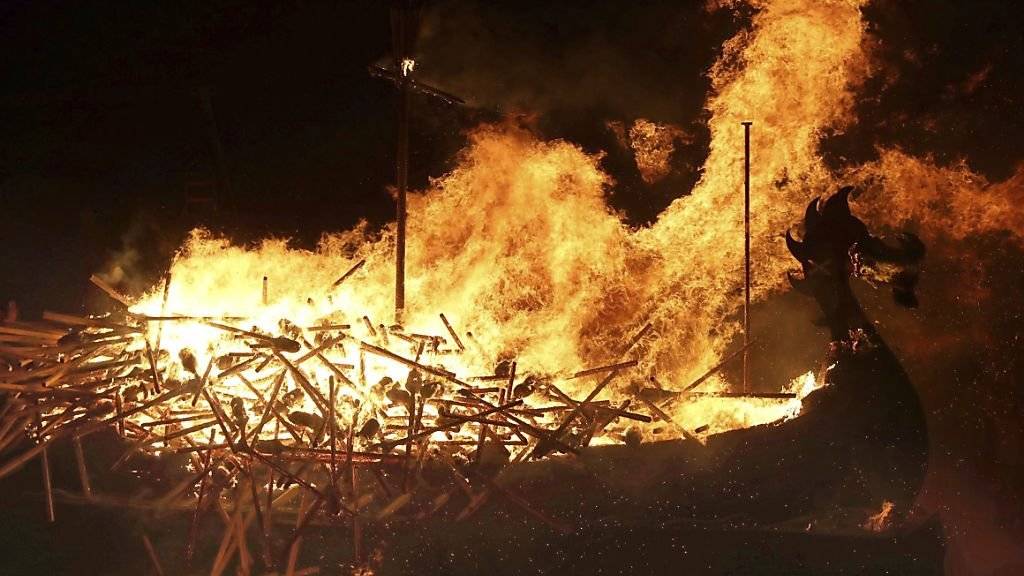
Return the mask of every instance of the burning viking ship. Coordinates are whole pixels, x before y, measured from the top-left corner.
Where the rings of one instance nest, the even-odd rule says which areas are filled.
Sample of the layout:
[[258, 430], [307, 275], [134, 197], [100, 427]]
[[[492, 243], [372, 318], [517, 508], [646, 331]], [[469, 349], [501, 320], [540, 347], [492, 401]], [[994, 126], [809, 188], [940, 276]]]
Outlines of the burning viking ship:
[[[142, 313], [125, 297], [96, 277], [94, 282], [126, 307], [121, 314], [90, 318], [47, 313], [48, 324], [4, 325], [2, 355], [9, 368], [0, 377], [5, 400], [0, 417], [1, 478], [39, 456], [43, 464], [48, 513], [52, 519], [56, 502], [142, 506], [162, 516], [173, 510], [188, 510], [188, 532], [180, 555], [159, 554], [145, 535], [146, 547], [156, 565], [188, 565], [204, 553], [214, 557], [212, 573], [221, 574], [236, 562], [241, 574], [259, 565], [297, 575], [302, 540], [318, 533], [335, 535], [321, 548], [360, 570], [381, 573], [467, 573], [483, 571], [516, 574], [571, 564], [576, 571], [608, 565], [599, 542], [636, 545], [651, 531], [720, 530], [876, 531], [899, 528], [922, 485], [928, 453], [923, 413], [908, 377], [859, 304], [850, 284], [853, 277], [891, 286], [897, 303], [912, 307], [923, 244], [910, 234], [893, 246], [878, 239], [850, 212], [848, 187], [826, 199], [807, 206], [802, 241], [787, 233], [786, 243], [803, 270], [792, 286], [816, 301], [833, 340], [814, 382], [799, 393], [799, 413], [755, 426], [701, 434], [676, 421], [663, 407], [691, 393], [708, 375], [684, 389], [666, 390], [648, 383], [632, 389], [632, 398], [597, 399], [616, 375], [638, 364], [627, 355], [652, 329], [648, 324], [625, 345], [619, 362], [566, 375], [527, 374], [505, 359], [490, 375], [470, 376], [449, 369], [473, 354], [474, 337], [440, 315], [447, 335], [408, 332], [400, 326], [374, 325], [366, 315], [349, 324], [329, 317], [306, 327], [282, 319], [273, 331], [265, 326], [242, 327], [245, 319]], [[129, 444], [113, 469], [170, 459], [182, 465], [165, 474], [166, 493], [145, 502], [92, 493], [81, 437], [112, 428]], [[83, 491], [79, 496], [52, 487], [47, 453], [61, 439], [72, 439]], [[601, 380], [582, 400], [562, 390], [567, 379], [598, 375]], [[642, 442], [642, 434], [622, 421], [673, 429], [678, 439]], [[866, 511], [882, 509], [865, 528]], [[343, 282], [362, 266], [361, 261], [336, 282]], [[211, 533], [217, 516], [224, 527]]]
[[[473, 524], [455, 531], [436, 521], [413, 529], [420, 539], [406, 551], [430, 558], [440, 573], [467, 573], [482, 570], [511, 574], [528, 572], [531, 566], [559, 566], [573, 573], [591, 570], [615, 572], [636, 569], [636, 550], [622, 554], [610, 553], [640, 546], [655, 533], [685, 530], [790, 530], [841, 533], [866, 527], [862, 511], [885, 502], [877, 518], [887, 530], [901, 526], [925, 480], [928, 446], [924, 415], [915, 391], [902, 366], [857, 301], [849, 282], [852, 277], [890, 286], [897, 304], [915, 306], [916, 266], [924, 255], [924, 246], [913, 234], [900, 235], [894, 247], [871, 235], [863, 222], [851, 214], [848, 199], [852, 189], [846, 186], [823, 202], [816, 199], [806, 207], [803, 242], [786, 233], [787, 247], [802, 266], [802, 278], [790, 277], [794, 288], [816, 300], [832, 338], [822, 371], [825, 385], [809, 393], [797, 418], [716, 434], [703, 443], [690, 439], [634, 445], [586, 447], [574, 452], [575, 456], [511, 465], [500, 472], [501, 489], [488, 479], [490, 490], [543, 495], [550, 534], [539, 537], [534, 521], [517, 522], [509, 504], [477, 516]], [[504, 527], [499, 531], [487, 530], [496, 524]]]

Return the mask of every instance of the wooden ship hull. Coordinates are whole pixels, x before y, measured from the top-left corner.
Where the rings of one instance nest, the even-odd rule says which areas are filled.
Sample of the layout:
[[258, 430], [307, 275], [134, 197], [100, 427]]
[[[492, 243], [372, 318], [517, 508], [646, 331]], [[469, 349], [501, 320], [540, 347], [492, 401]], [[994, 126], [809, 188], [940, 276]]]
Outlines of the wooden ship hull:
[[[838, 360], [829, 372], [828, 385], [807, 396], [803, 413], [789, 421], [730, 431], [709, 437], [705, 445], [689, 440], [582, 448], [578, 455], [510, 465], [494, 480], [472, 488], [489, 493], [490, 502], [464, 520], [441, 514], [427, 521], [397, 522], [382, 528], [390, 540], [385, 573], [407, 573], [405, 568], [425, 557], [434, 559], [422, 564], [439, 568], [416, 573], [547, 573], [544, 567], [559, 565], [574, 573], [617, 564], [624, 569], [652, 545], [665, 553], [691, 539], [722, 550], [748, 540], [777, 541], [792, 553], [812, 550], [819, 539], [863, 541], [875, 538], [892, 544], [894, 535], [908, 532], [907, 516], [925, 479], [928, 446], [924, 418], [917, 397], [900, 367], [891, 365], [886, 348]], [[934, 525], [909, 540], [929, 551], [921, 568], [934, 567], [942, 549]], [[883, 526], [868, 526], [868, 518], [889, 502], [892, 512]], [[625, 555], [612, 554], [608, 548], [633, 550]]]

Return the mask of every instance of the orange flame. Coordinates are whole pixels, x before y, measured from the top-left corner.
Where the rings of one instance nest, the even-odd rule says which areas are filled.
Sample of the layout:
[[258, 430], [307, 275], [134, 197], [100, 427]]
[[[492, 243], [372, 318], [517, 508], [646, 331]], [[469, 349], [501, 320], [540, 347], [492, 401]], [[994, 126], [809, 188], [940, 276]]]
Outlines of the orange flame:
[[690, 135], [679, 127], [672, 124], [659, 124], [643, 118], [639, 118], [634, 121], [627, 134], [624, 125], [617, 121], [608, 122], [607, 126], [615, 135], [621, 146], [631, 148], [637, 168], [643, 181], [650, 184], [660, 181], [670, 174], [672, 169], [671, 158], [675, 151], [677, 142], [689, 143], [691, 139]]
[[890, 527], [892, 523], [891, 515], [894, 509], [894, 504], [890, 501], [883, 501], [880, 509], [878, 513], [870, 515], [862, 525], [863, 529], [874, 532], [880, 532], [884, 531]]
[[[860, 10], [867, 0], [751, 0], [757, 10], [750, 28], [726, 42], [721, 59], [710, 70], [713, 92], [709, 100], [711, 144], [701, 180], [690, 194], [681, 195], [650, 228], [631, 230], [604, 200], [612, 181], [599, 167], [600, 158], [564, 141], [545, 142], [515, 123], [481, 126], [472, 133], [455, 169], [409, 200], [406, 331], [445, 334], [437, 313], [444, 313], [467, 339], [467, 353], [442, 358], [445, 368], [463, 374], [489, 374], [498, 359], [513, 358], [529, 373], [563, 376], [578, 368], [617, 361], [625, 340], [647, 321], [656, 332], [634, 349], [640, 360], [633, 383], [621, 376], [605, 393], [620, 398], [650, 375], [677, 389], [715, 364], [740, 327], [734, 319], [742, 277], [742, 120], [753, 120], [752, 240], [755, 299], [762, 299], [780, 290], [791, 261], [779, 234], [798, 219], [809, 199], [834, 189], [837, 177], [823, 163], [818, 147], [823, 134], [851, 125], [857, 88], [872, 73], [870, 45]], [[185, 315], [239, 315], [267, 333], [277, 333], [282, 318], [304, 327], [324, 322], [348, 322], [368, 332], [358, 321], [365, 314], [375, 326], [391, 322], [393, 226], [373, 236], [365, 226], [324, 237], [316, 251], [291, 249], [284, 240], [269, 240], [253, 248], [238, 247], [202, 231], [196, 231], [171, 265], [173, 281], [166, 310]], [[988, 184], [962, 167], [942, 168], [898, 151], [883, 151], [878, 162], [843, 172], [840, 177], [874, 186], [870, 217], [896, 225], [913, 218], [929, 229], [949, 229], [962, 236], [984, 229], [1023, 229], [1008, 194], [1021, 187], [1021, 174], [1005, 184]], [[798, 377], [799, 395], [794, 402], [712, 399], [676, 401], [668, 411], [686, 428], [709, 424], [711, 432], [778, 420], [798, 413], [801, 397], [821, 384], [811, 376]], [[231, 348], [230, 336], [206, 325], [174, 322], [162, 327], [163, 342], [172, 354], [188, 345], [204, 361]], [[133, 311], [161, 316], [164, 298], [158, 286], [139, 300]], [[942, 207], [951, 185], [994, 201]], [[582, 397], [594, 386], [587, 380], [564, 380], [565, 391]], [[369, 370], [403, 379], [405, 369], [382, 361]], [[338, 287], [331, 286], [341, 273], [363, 258], [366, 264]], [[705, 390], [722, 390], [729, 385], [717, 375], [705, 384]], [[269, 276], [268, 303], [261, 302], [261, 277]], [[357, 362], [351, 350], [338, 362]]]
[[[615, 360], [624, 340], [647, 320], [655, 325], [657, 337], [642, 343], [640, 374], [654, 374], [671, 387], [682, 385], [714, 363], [738, 327], [728, 317], [736, 309], [741, 251], [739, 120], [756, 119], [753, 242], [755, 261], [755, 297], [762, 298], [780, 286], [779, 277], [790, 261], [776, 235], [792, 221], [814, 187], [828, 176], [815, 150], [821, 130], [848, 122], [853, 88], [866, 70], [858, 3], [761, 2], [751, 30], [731, 39], [711, 73], [715, 92], [710, 101], [712, 143], [703, 178], [691, 195], [680, 197], [650, 229], [629, 230], [603, 200], [611, 181], [599, 168], [599, 159], [564, 141], [542, 142], [525, 129], [511, 124], [479, 127], [472, 135], [456, 169], [410, 200], [407, 325], [410, 329], [435, 330], [439, 311], [475, 336], [476, 353], [448, 360], [448, 369], [488, 374], [497, 357], [515, 358], [526, 369], [548, 375]], [[284, 241], [270, 241], [246, 250], [197, 231], [172, 265], [173, 284], [166, 309], [186, 315], [241, 315], [272, 334], [282, 317], [300, 325], [366, 314], [379, 324], [390, 320], [392, 228], [373, 240], [363, 228], [325, 238], [315, 253], [289, 249]], [[778, 419], [794, 409], [761, 401], [703, 400], [675, 408], [686, 427], [717, 422], [714, 430]], [[211, 354], [225, 346], [225, 335], [208, 327], [174, 323], [162, 328], [167, 347], [207, 348], [195, 352]], [[160, 290], [154, 288], [134, 310], [158, 316], [163, 306]], [[367, 260], [361, 272], [335, 289], [329, 289], [335, 277], [357, 259]], [[570, 380], [570, 393], [584, 394], [593, 384]], [[262, 276], [270, 276], [269, 303], [261, 304]], [[630, 385], [624, 377], [611, 391], [619, 394]], [[710, 390], [727, 386], [715, 377], [706, 384]]]

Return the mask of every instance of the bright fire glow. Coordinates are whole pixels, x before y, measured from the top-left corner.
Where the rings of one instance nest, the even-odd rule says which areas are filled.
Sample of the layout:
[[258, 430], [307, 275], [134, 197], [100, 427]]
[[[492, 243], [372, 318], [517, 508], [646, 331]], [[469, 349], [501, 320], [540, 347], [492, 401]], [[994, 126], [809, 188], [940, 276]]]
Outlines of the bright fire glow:
[[[455, 169], [409, 200], [406, 332], [445, 336], [444, 349], [454, 347], [437, 315], [444, 312], [466, 341], [467, 352], [429, 358], [462, 377], [491, 374], [498, 359], [516, 359], [521, 374], [557, 378], [566, 393], [581, 399], [594, 385], [594, 377], [570, 380], [563, 377], [578, 369], [619, 361], [622, 346], [648, 321], [655, 330], [629, 353], [641, 363], [614, 380], [601, 398], [623, 402], [652, 374], [668, 389], [680, 388], [715, 364], [739, 328], [732, 319], [742, 278], [741, 120], [755, 119], [753, 201], [754, 296], [759, 299], [775, 291], [790, 260], [777, 234], [796, 220], [809, 197], [826, 191], [827, 175], [816, 150], [820, 133], [849, 123], [853, 91], [868, 69], [858, 2], [758, 1], [752, 28], [727, 42], [722, 60], [711, 70], [714, 92], [710, 102], [712, 143], [702, 179], [692, 193], [677, 200], [650, 229], [630, 230], [604, 202], [611, 180], [600, 170], [599, 159], [564, 141], [544, 142], [517, 125], [482, 126], [474, 132]], [[376, 341], [361, 318], [367, 316], [377, 331], [392, 320], [393, 227], [374, 237], [361, 228], [325, 237], [317, 251], [294, 250], [278, 239], [247, 249], [197, 231], [173, 263], [171, 288], [165, 309], [161, 287], [154, 288], [133, 309], [149, 315], [238, 316], [267, 334], [280, 335], [282, 319], [306, 328], [325, 322], [350, 324], [352, 338]], [[791, 401], [703, 397], [672, 402], [665, 408], [685, 429], [709, 425], [712, 431], [776, 420], [795, 411]], [[244, 349], [232, 334], [197, 323], [163, 322], [161, 345], [173, 354], [189, 346], [201, 367], [210, 357]], [[408, 369], [366, 354], [366, 377], [357, 387], [370, 387], [383, 375], [403, 382]], [[331, 360], [358, 366], [357, 346], [345, 341]], [[232, 395], [249, 393], [237, 377], [216, 382]], [[366, 265], [335, 289], [331, 284], [357, 260]], [[725, 390], [730, 386], [716, 375], [701, 390]], [[321, 390], [329, 373], [320, 365], [315, 376]], [[268, 302], [262, 304], [262, 276], [269, 277]], [[398, 350], [413, 345], [392, 339], [391, 349]], [[366, 388], [343, 393], [366, 396]]]
[[410, 75], [414, 71], [416, 63], [415, 59], [406, 58], [401, 61], [401, 73], [402, 77]]
[[890, 501], [884, 501], [878, 513], [870, 515], [862, 525], [863, 529], [874, 532], [881, 532], [889, 528], [892, 523], [891, 515], [895, 505]]
[[[418, 346], [399, 337], [418, 334], [441, 336], [439, 350], [425, 352], [422, 361], [464, 377], [492, 374], [499, 360], [516, 360], [519, 381], [530, 375], [550, 379], [577, 400], [593, 389], [596, 377], [569, 379], [573, 371], [636, 357], [640, 364], [619, 375], [599, 397], [621, 406], [654, 377], [669, 390], [677, 390], [717, 363], [740, 328], [734, 319], [742, 280], [742, 120], [753, 120], [752, 237], [755, 300], [783, 289], [783, 273], [792, 262], [778, 234], [799, 219], [809, 199], [834, 190], [838, 178], [869, 185], [872, 195], [869, 218], [896, 226], [914, 220], [923, 226], [924, 237], [950, 225], [940, 204], [951, 182], [994, 201], [973, 204], [963, 234], [997, 228], [1022, 229], [1007, 197], [1020, 181], [994, 186], [972, 176], [965, 167], [943, 169], [896, 151], [882, 150], [878, 162], [835, 174], [826, 167], [818, 150], [822, 134], [851, 125], [856, 90], [872, 72], [871, 45], [860, 11], [865, 1], [755, 0], [752, 26], [725, 43], [722, 57], [710, 71], [713, 92], [709, 100], [711, 144], [701, 180], [689, 194], [682, 193], [652, 227], [631, 230], [604, 201], [612, 180], [600, 170], [599, 159], [564, 141], [542, 141], [526, 128], [512, 123], [480, 126], [471, 135], [455, 169], [409, 200], [406, 324], [388, 335], [393, 313], [393, 227], [373, 235], [365, 227], [324, 237], [317, 251], [293, 250], [282, 240], [268, 240], [255, 247], [239, 247], [198, 230], [173, 262], [166, 308], [160, 285], [141, 298], [133, 310], [147, 315], [238, 316], [246, 320], [231, 324], [273, 335], [283, 334], [282, 319], [306, 330], [299, 335], [312, 341], [320, 324], [351, 324], [340, 346], [324, 352], [333, 363], [347, 364], [355, 387], [343, 386], [339, 395], [362, 399], [365, 414], [388, 406], [376, 384], [384, 375], [402, 383], [409, 370], [394, 362], [358, 352], [359, 341], [382, 345], [412, 359]], [[678, 396], [663, 407], [682, 428], [708, 427], [709, 433], [778, 420], [799, 412], [800, 397], [819, 383], [810, 375], [799, 378], [795, 400]], [[247, 349], [235, 335], [200, 323], [162, 322], [161, 345], [174, 357], [188, 346], [202, 366], [214, 357]], [[252, 395], [238, 377], [215, 382], [227, 395]], [[322, 391], [331, 370], [312, 359], [305, 365]], [[648, 321], [655, 329], [623, 357], [622, 346]], [[467, 348], [459, 354], [438, 314], [448, 317]], [[699, 389], [706, 393], [730, 389], [730, 383], [715, 375]], [[366, 264], [337, 287], [331, 285], [346, 270], [362, 259]], [[266, 390], [268, 375], [251, 374], [260, 388]], [[269, 277], [267, 302], [262, 302], [262, 277]], [[148, 329], [153, 342], [158, 328], [155, 322]], [[671, 427], [655, 421], [650, 430]], [[923, 193], [937, 202], [919, 202]]]

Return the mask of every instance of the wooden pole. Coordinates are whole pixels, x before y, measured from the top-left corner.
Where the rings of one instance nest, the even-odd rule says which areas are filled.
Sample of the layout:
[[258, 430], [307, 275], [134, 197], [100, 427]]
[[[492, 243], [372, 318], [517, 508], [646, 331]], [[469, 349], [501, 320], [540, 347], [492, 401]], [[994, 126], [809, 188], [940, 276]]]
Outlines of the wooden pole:
[[394, 82], [399, 90], [398, 113], [398, 141], [396, 162], [397, 174], [396, 185], [398, 198], [397, 203], [395, 310], [395, 324], [402, 324], [405, 306], [405, 270], [408, 170], [409, 122], [412, 91], [425, 94], [451, 104], [465, 104], [460, 98], [413, 80], [413, 72], [416, 64], [414, 56], [423, 2], [419, 0], [392, 0], [390, 13], [392, 40], [393, 72], [372, 65], [368, 68], [372, 76]]
[[[171, 272], [169, 269], [164, 278], [163, 296], [161, 308], [161, 316], [165, 316], [168, 303], [171, 278]], [[163, 322], [158, 323], [155, 345], [156, 350], [159, 352], [161, 345]]]
[[403, 0], [392, 3], [391, 14], [392, 52], [394, 67], [394, 79], [399, 89], [398, 112], [398, 138], [396, 162], [397, 211], [395, 306], [395, 324], [401, 324], [405, 307], [405, 267], [408, 171], [409, 155], [409, 121], [411, 101], [411, 93], [415, 88], [416, 84], [412, 76], [415, 65], [413, 58], [419, 25], [421, 6], [420, 0]]
[[72, 439], [75, 456], [79, 474], [82, 491], [85, 498], [91, 500], [93, 497], [91, 485], [81, 439], [77, 436], [73, 436]]
[[145, 549], [154, 569], [154, 573], [158, 576], [163, 576], [164, 574], [162, 567], [155, 549], [151, 541], [147, 535], [143, 532], [142, 538]]
[[336, 430], [336, 382], [333, 375], [329, 377], [329, 428], [331, 461], [330, 472], [331, 485], [332, 489], [336, 489], [337, 465]]
[[46, 502], [47, 520], [51, 523], [55, 523], [55, 515], [54, 498], [52, 486], [51, 472], [47, 450], [44, 445], [41, 454], [41, 460], [43, 480]]
[[231, 195], [231, 189], [225, 152], [219, 132], [219, 129], [212, 101], [212, 92], [209, 86], [199, 88], [199, 95], [203, 111], [206, 117], [209, 137], [214, 150], [219, 182], [218, 193], [214, 200], [214, 207], [219, 209], [220, 196], [227, 196]]
[[396, 270], [395, 297], [395, 323], [402, 324], [405, 305], [405, 271], [408, 163], [409, 115], [411, 101], [409, 88], [410, 84], [409, 73], [402, 73], [399, 90], [398, 131], [397, 168], [397, 189], [398, 193], [397, 206]]
[[744, 265], [745, 271], [743, 321], [744, 325], [743, 340], [743, 392], [747, 392], [749, 388], [749, 372], [748, 351], [750, 335], [750, 302], [751, 280], [750, 243], [750, 128], [753, 122], [743, 121], [745, 146], [744, 167]]

